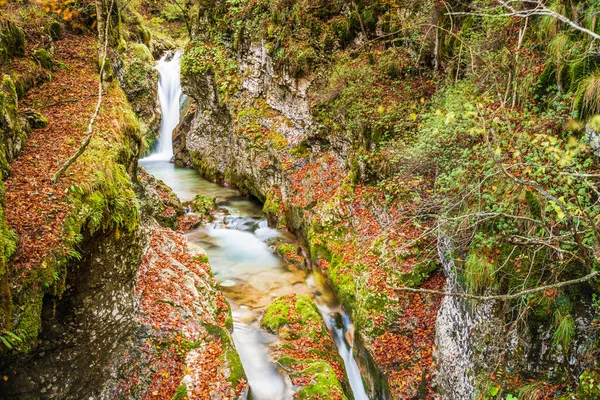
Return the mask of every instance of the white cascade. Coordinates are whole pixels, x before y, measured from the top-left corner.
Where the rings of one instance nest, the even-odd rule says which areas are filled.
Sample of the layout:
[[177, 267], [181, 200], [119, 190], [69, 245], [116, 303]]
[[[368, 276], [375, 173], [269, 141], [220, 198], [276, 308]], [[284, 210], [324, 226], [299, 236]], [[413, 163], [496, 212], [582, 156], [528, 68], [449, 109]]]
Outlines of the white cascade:
[[143, 160], [146, 161], [169, 161], [173, 156], [172, 133], [179, 123], [180, 117], [180, 102], [182, 93], [180, 77], [180, 67], [182, 52], [178, 51], [169, 60], [167, 54], [160, 59], [156, 67], [159, 72], [159, 78], [158, 93], [162, 114], [162, 120], [160, 136], [157, 150], [152, 154]]

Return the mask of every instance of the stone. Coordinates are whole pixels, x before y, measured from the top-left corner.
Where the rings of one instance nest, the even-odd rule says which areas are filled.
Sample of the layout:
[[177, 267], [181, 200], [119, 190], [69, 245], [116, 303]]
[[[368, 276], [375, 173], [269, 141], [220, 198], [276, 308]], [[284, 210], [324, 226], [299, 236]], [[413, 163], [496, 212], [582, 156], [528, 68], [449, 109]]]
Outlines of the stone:
[[52, 22], [51, 20], [48, 30], [52, 40], [57, 41], [61, 39], [62, 39], [63, 33], [63, 27], [58, 21], [54, 20]]

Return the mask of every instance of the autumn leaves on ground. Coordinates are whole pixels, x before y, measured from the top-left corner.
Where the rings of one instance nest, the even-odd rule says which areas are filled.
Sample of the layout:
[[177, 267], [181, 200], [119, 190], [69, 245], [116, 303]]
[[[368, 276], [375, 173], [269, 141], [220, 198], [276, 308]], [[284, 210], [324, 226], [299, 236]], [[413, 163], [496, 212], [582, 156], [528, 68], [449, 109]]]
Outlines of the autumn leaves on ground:
[[[57, 184], [51, 184], [51, 178], [69, 156], [76, 151], [85, 137], [87, 127], [98, 97], [97, 40], [93, 35], [66, 34], [56, 45], [55, 63], [50, 81], [29, 91], [20, 104], [21, 109], [33, 109], [47, 117], [49, 124], [31, 132], [19, 157], [11, 165], [11, 173], [6, 182], [6, 218], [9, 225], [17, 234], [19, 239], [9, 278], [14, 284], [14, 292], [26, 285], [28, 296], [40, 296], [44, 288], [39, 287], [39, 276], [44, 274], [48, 258], [60, 259], [67, 257], [77, 242], [64, 226], [79, 204], [72, 197], [82, 192], [93, 192], [96, 179], [103, 175], [103, 163], [113, 162], [99, 157], [96, 153], [105, 151], [124, 139], [122, 118], [123, 96], [115, 81], [105, 84], [102, 108], [94, 128], [95, 138], [91, 146], [93, 155], [81, 158], [70, 167]], [[232, 347], [229, 307], [219, 290], [201, 251], [188, 248], [186, 239], [169, 229], [153, 225], [149, 248], [138, 273], [136, 294], [140, 300], [139, 323], [151, 331], [127, 350], [128, 359], [121, 370], [124, 380], [114, 392], [115, 396], [140, 396], [144, 398], [171, 398], [177, 393], [194, 398], [208, 398], [212, 394], [228, 398], [234, 398], [247, 388], [241, 364]], [[181, 384], [184, 375], [192, 383], [187, 387]], [[142, 374], [150, 375], [151, 383], [144, 381]], [[218, 315], [213, 315], [211, 310], [218, 310]], [[184, 226], [190, 217], [183, 219]]]
[[28, 139], [19, 158], [11, 164], [11, 174], [6, 181], [6, 192], [7, 204], [6, 217], [9, 224], [18, 234], [19, 242], [14, 261], [14, 269], [12, 273], [18, 276], [18, 280], [24, 280], [52, 251], [68, 251], [61, 248], [63, 225], [71, 209], [66, 201], [68, 188], [73, 181], [73, 173], [81, 173], [81, 165], [75, 164], [70, 174], [66, 175], [58, 184], [54, 185], [50, 181], [54, 173], [69, 156], [75, 152], [85, 134], [85, 128], [96, 100], [98, 84], [96, 69], [96, 42], [93, 36], [85, 36], [67, 35], [57, 48], [56, 59], [65, 66], [57, 68], [51, 81], [30, 91], [20, 106], [37, 110], [47, 117], [49, 123], [45, 128], [33, 130]]

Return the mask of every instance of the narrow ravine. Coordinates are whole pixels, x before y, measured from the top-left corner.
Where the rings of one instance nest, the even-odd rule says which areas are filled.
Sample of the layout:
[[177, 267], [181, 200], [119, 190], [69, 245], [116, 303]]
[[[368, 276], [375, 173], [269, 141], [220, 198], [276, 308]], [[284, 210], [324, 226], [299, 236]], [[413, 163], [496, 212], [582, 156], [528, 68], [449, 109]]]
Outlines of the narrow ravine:
[[316, 271], [303, 270], [285, 262], [274, 254], [274, 245], [283, 243], [296, 244], [296, 240], [293, 236], [269, 227], [258, 202], [243, 196], [235, 189], [220, 186], [203, 179], [195, 170], [175, 167], [170, 161], [173, 154], [171, 142], [172, 132], [178, 122], [181, 91], [179, 80], [179, 61], [182, 56], [178, 53], [170, 59], [164, 58], [157, 64], [160, 75], [159, 92], [162, 106], [163, 120], [160, 138], [156, 152], [141, 161], [141, 165], [150, 173], [170, 186], [182, 201], [192, 200], [196, 193], [216, 198], [221, 210], [212, 224], [198, 228], [188, 233], [189, 239], [206, 250], [214, 273], [232, 307], [234, 326], [233, 336], [251, 387], [253, 398], [259, 400], [278, 400], [291, 398], [293, 389], [270, 360], [268, 346], [277, 338], [260, 328], [260, 319], [265, 308], [277, 297], [288, 294], [300, 294], [313, 298], [320, 310], [343, 359], [354, 397], [358, 400], [368, 399], [358, 367], [348, 340], [353, 334], [352, 324], [332, 289], [328, 286], [324, 277]]

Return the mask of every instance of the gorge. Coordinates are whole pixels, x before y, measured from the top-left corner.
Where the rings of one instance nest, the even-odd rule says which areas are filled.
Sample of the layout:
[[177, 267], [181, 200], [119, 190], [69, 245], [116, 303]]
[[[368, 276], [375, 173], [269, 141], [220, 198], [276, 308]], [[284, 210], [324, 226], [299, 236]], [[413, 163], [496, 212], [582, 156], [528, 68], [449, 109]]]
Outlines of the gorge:
[[[0, 1], [0, 394], [0, 399], [486, 399], [600, 399], [600, 266], [598, 262], [600, 203], [597, 138], [600, 127], [599, 2], [576, 0], [496, 1], [191, 0], [101, 0], [87, 1], [40, 0], [34, 2]], [[51, 177], [74, 154], [80, 154], [55, 184]], [[105, 53], [106, 69], [98, 69]]]

